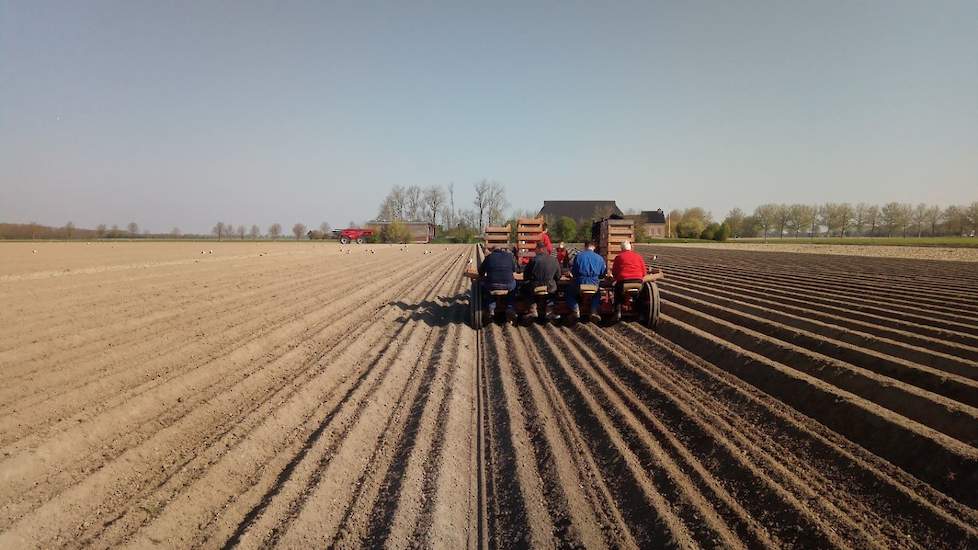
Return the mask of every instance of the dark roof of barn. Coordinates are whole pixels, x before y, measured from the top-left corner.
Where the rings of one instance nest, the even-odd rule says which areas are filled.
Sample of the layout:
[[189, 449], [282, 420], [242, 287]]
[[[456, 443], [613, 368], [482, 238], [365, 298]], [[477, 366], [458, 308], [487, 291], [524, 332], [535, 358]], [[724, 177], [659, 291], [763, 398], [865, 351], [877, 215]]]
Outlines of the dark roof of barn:
[[659, 210], [649, 211], [642, 211], [641, 214], [646, 223], [656, 223], [663, 224], [666, 222], [664, 213], [660, 208]]
[[544, 201], [544, 207], [539, 211], [540, 216], [550, 217], [555, 220], [565, 216], [578, 221], [595, 219], [608, 215], [623, 216], [622, 212], [613, 200], [559, 200], [551, 201]]

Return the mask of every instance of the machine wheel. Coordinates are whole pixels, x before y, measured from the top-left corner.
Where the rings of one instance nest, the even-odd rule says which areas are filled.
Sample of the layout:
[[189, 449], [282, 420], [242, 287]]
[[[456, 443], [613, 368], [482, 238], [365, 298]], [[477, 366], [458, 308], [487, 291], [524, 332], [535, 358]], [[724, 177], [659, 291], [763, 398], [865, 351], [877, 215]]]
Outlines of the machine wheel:
[[473, 280], [471, 284], [470, 297], [470, 323], [473, 329], [477, 330], [481, 330], [483, 326], [485, 312], [484, 312], [481, 301], [481, 291], [479, 283], [477, 280]]
[[658, 286], [653, 282], [646, 282], [643, 286], [641, 294], [640, 303], [641, 307], [640, 314], [642, 322], [650, 329], [655, 329], [658, 323], [660, 311], [660, 300]]
[[360, 238], [357, 238], [356, 241], [357, 244], [364, 244], [364, 240], [361, 236]]
[[340, 239], [340, 243], [344, 245], [348, 245], [350, 243], [350, 239], [346, 237], [341, 237]]

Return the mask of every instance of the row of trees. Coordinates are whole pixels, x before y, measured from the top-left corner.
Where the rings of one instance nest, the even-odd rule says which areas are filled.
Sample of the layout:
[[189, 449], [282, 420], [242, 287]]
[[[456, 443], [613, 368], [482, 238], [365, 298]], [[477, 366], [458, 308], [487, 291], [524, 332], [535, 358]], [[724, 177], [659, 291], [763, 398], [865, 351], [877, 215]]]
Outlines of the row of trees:
[[[211, 233], [220, 240], [227, 239], [239, 239], [243, 240], [247, 237], [254, 240], [264, 238], [277, 239], [283, 236], [283, 226], [278, 223], [273, 223], [267, 228], [267, 232], [263, 235], [258, 225], [251, 225], [249, 229], [242, 225], [237, 226], [219, 221], [212, 229]], [[298, 240], [307, 235], [310, 239], [324, 239], [330, 236], [332, 228], [328, 222], [322, 222], [317, 230], [309, 230], [305, 224], [301, 223], [294, 224], [291, 230], [293, 237]], [[357, 225], [353, 222], [349, 223], [351, 227]]]
[[821, 205], [791, 204], [765, 204], [758, 206], [750, 216], [738, 208], [733, 209], [724, 220], [729, 226], [734, 237], [836, 236], [841, 237], [872, 236], [893, 236], [912, 237], [962, 235], [978, 229], [978, 201], [966, 206], [952, 205], [944, 208], [934, 205], [891, 202], [881, 206], [864, 203], [828, 203]]
[[[394, 186], [382, 201], [378, 209], [377, 219], [394, 222], [414, 222], [423, 221], [442, 228], [441, 234], [449, 239], [461, 242], [470, 242], [489, 225], [504, 224], [505, 216], [504, 212], [509, 205], [504, 186], [498, 182], [490, 180], [482, 180], [473, 184], [472, 208], [457, 209], [455, 187], [453, 183], [445, 187], [435, 185], [423, 188], [419, 186]], [[391, 235], [381, 235], [381, 238], [395, 243], [399, 225], [395, 225]]]

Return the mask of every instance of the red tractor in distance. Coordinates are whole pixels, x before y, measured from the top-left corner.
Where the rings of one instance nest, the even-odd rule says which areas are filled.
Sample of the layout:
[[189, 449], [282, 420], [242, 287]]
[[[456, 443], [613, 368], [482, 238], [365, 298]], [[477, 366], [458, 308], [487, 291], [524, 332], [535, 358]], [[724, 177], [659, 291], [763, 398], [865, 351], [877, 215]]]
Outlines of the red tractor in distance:
[[374, 231], [371, 229], [348, 228], [341, 230], [339, 238], [340, 242], [345, 245], [355, 241], [358, 244], [362, 244], [374, 235]]

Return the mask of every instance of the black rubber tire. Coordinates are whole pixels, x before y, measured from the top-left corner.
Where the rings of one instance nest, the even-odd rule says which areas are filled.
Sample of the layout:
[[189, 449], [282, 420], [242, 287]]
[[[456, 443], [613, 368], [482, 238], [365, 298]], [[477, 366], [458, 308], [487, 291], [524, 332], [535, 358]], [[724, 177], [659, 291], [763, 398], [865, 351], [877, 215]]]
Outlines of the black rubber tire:
[[364, 240], [361, 236], [361, 238], [357, 238], [356, 241], [357, 244], [364, 244]]
[[473, 280], [471, 284], [470, 297], [470, 323], [473, 329], [478, 330], [482, 330], [484, 319], [484, 310], [481, 301], [481, 289], [478, 280]]
[[658, 287], [654, 282], [646, 282], [643, 287], [640, 297], [641, 303], [641, 315], [643, 324], [649, 328], [654, 330], [657, 326], [660, 313], [660, 299]]
[[340, 243], [344, 245], [348, 245], [350, 242], [349, 238], [345, 237], [341, 237], [340, 239]]

